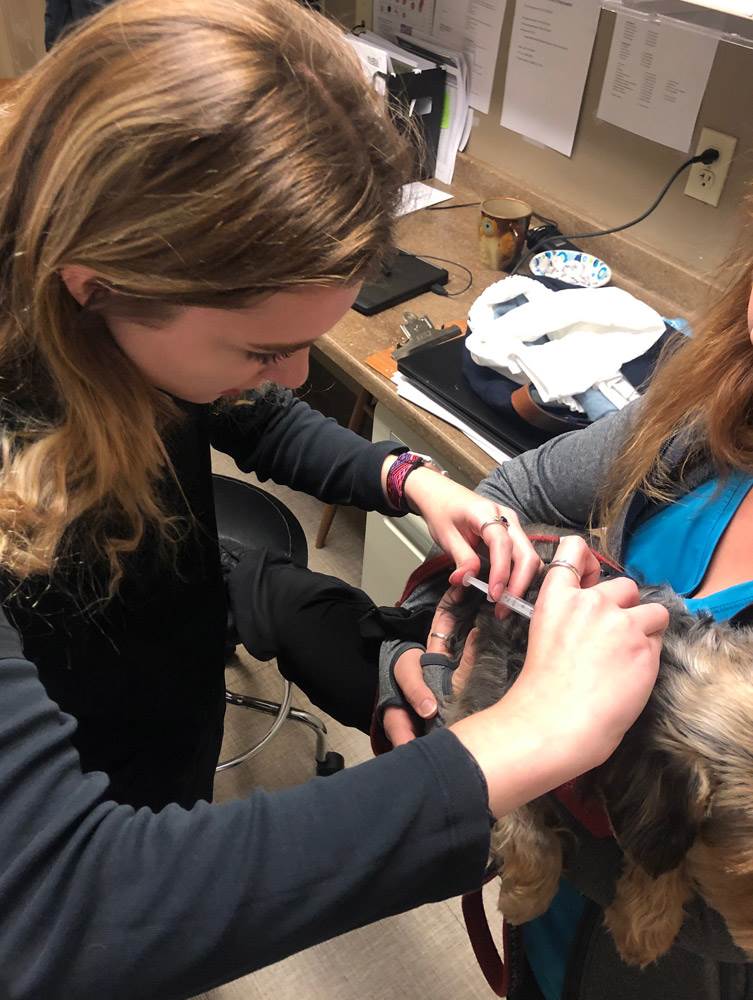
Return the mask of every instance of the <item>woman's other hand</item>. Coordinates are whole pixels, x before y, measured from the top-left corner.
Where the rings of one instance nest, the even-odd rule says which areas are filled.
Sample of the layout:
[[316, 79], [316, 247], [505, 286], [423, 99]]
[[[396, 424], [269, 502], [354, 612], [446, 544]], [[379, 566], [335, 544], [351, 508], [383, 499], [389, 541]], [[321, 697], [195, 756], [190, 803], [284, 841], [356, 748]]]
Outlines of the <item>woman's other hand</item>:
[[[383, 728], [390, 742], [395, 746], [405, 743], [424, 733], [427, 722], [436, 716], [438, 709], [437, 700], [438, 688], [448, 685], [455, 696], [459, 693], [472, 669], [474, 657], [475, 629], [471, 633], [466, 642], [461, 660], [456, 668], [447, 656], [448, 650], [447, 640], [454, 627], [454, 618], [451, 612], [452, 605], [462, 598], [463, 587], [450, 587], [437, 606], [426, 645], [426, 653], [437, 654], [432, 674], [435, 683], [431, 687], [427, 684], [421, 661], [423, 650], [416, 648], [409, 649], [398, 658], [393, 670], [395, 681], [413, 710], [394, 706], [384, 709]], [[441, 678], [441, 671], [447, 672], [447, 681]]]
[[668, 625], [668, 611], [659, 604], [640, 605], [637, 585], [623, 577], [581, 589], [581, 583], [596, 577], [598, 563], [581, 537], [565, 537], [561, 542], [555, 558], [570, 564], [556, 566], [548, 572], [535, 606], [527, 655], [521, 675], [504, 698], [495, 705], [450, 727], [475, 757], [487, 778], [491, 809], [497, 817], [603, 762], [612, 752], [645, 706], [657, 677], [663, 631]]
[[[525, 533], [514, 511], [473, 492], [430, 469], [418, 468], [405, 480], [405, 494], [412, 507], [424, 517], [433, 539], [453, 560], [456, 567], [448, 579], [452, 585], [461, 585], [465, 574], [478, 575], [481, 563], [476, 549], [481, 538], [489, 550], [491, 567], [489, 577], [490, 594], [495, 601], [506, 590], [513, 596], [522, 597], [540, 569], [541, 560]], [[508, 609], [498, 603], [496, 613], [499, 618], [509, 614]]]

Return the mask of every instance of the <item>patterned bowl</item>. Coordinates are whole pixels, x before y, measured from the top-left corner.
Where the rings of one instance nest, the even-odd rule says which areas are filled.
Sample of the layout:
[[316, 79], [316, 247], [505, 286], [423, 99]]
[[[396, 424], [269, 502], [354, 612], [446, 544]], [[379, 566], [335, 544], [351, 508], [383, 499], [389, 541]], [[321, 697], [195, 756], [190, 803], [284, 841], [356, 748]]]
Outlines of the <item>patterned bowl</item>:
[[610, 267], [600, 259], [590, 254], [578, 251], [561, 249], [563, 250], [546, 250], [535, 255], [528, 264], [533, 275], [555, 278], [581, 287], [600, 287], [609, 283], [612, 276]]

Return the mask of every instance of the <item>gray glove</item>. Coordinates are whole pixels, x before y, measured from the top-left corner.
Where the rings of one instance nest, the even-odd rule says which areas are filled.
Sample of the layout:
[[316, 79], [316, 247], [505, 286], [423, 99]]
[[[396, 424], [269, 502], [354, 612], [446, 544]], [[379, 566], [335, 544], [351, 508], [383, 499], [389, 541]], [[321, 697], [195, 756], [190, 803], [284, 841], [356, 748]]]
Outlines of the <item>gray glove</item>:
[[433, 728], [440, 728], [445, 726], [444, 711], [448, 700], [453, 695], [452, 678], [456, 666], [447, 654], [435, 652], [424, 652], [420, 659], [424, 680], [436, 698], [439, 712], [427, 723]]
[[392, 644], [383, 643], [380, 655], [379, 667], [378, 696], [376, 710], [378, 720], [382, 720], [386, 708], [394, 706], [409, 709], [410, 707], [394, 677], [394, 667], [401, 655], [406, 651], [413, 648], [423, 650], [424, 648], [419, 642], [403, 641]]
[[[432, 727], [443, 726], [443, 707], [448, 697], [452, 695], [452, 674], [456, 666], [449, 657], [442, 653], [423, 652], [420, 660], [425, 682], [434, 695], [438, 705], [438, 714], [427, 723]], [[423, 646], [418, 643], [406, 641], [395, 644], [387, 654], [385, 650], [380, 658], [379, 683], [377, 707], [377, 716], [381, 721], [386, 708], [394, 706], [411, 709], [394, 677], [394, 668], [400, 656], [409, 649], [415, 648], [423, 650]]]

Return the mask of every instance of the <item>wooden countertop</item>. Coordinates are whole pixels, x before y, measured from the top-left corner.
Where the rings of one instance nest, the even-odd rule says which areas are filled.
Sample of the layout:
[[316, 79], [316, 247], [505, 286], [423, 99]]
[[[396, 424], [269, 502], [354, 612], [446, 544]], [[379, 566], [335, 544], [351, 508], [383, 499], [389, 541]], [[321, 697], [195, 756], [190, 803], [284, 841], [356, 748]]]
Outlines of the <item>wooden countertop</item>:
[[[478, 207], [476, 203], [468, 207], [413, 212], [399, 221], [398, 242], [401, 249], [419, 255], [430, 254], [466, 265], [473, 273], [473, 284], [467, 291], [455, 297], [443, 297], [429, 292], [369, 318], [351, 311], [313, 348], [330, 368], [338, 369], [367, 390], [426, 440], [431, 448], [452, 459], [459, 469], [475, 484], [497, 464], [458, 430], [399, 397], [395, 385], [365, 363], [367, 356], [388, 347], [394, 347], [400, 338], [399, 327], [405, 310], [428, 315], [435, 326], [464, 320], [472, 303], [488, 285], [504, 277], [504, 273], [491, 270], [480, 263], [478, 249]], [[614, 283], [642, 298], [665, 315], [678, 315], [677, 303], [667, 289], [675, 290], [682, 277], [670, 263], [647, 257], [644, 251], [633, 248], [626, 252], [624, 240], [605, 236], [601, 241], [602, 253], [616, 263]], [[432, 180], [430, 185], [452, 192], [456, 198], [441, 205], [480, 201], [482, 197], [514, 193], [516, 197], [525, 197], [524, 193], [509, 191], [502, 180], [470, 158], [459, 156], [456, 171], [457, 184], [449, 187]], [[452, 264], [433, 261], [447, 268], [450, 278], [447, 288], [450, 294], [467, 283], [467, 274]]]

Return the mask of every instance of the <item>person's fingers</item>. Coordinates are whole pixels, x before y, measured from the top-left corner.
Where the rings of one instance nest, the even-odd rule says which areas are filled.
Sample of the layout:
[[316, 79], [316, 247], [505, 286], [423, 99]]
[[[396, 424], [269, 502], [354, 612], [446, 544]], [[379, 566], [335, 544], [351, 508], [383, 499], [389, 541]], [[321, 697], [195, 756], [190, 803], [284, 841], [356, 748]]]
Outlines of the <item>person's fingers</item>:
[[602, 569], [601, 564], [592, 551], [593, 560], [588, 563], [583, 573], [580, 586], [584, 589], [592, 587], [598, 584], [602, 581]]
[[[524, 597], [527, 590], [542, 570], [543, 564], [530, 540], [521, 527], [511, 527], [511, 537], [513, 544], [512, 569], [506, 589], [509, 594], [516, 597]], [[502, 604], [498, 604], [495, 613], [497, 618], [504, 617], [512, 612]]]
[[453, 529], [444, 539], [439, 540], [439, 544], [451, 557], [455, 564], [455, 570], [450, 574], [449, 581], [451, 585], [456, 586], [462, 585], [464, 576], [469, 573], [477, 577], [481, 566], [481, 561], [479, 555], [465, 537], [457, 530]]
[[626, 577], [616, 577], [595, 585], [595, 590], [607, 597], [620, 607], [625, 608], [635, 607], [640, 601], [640, 593], [637, 584], [632, 580]]
[[436, 715], [438, 708], [436, 700], [431, 690], [425, 682], [420, 662], [421, 651], [413, 648], [400, 656], [394, 668], [394, 677], [404, 697], [417, 714], [423, 719], [429, 719]]
[[416, 729], [410, 714], [406, 709], [395, 706], [391, 706], [384, 710], [383, 721], [383, 728], [386, 735], [393, 746], [398, 746], [406, 743], [417, 737]]
[[467, 682], [474, 667], [476, 655], [476, 644], [478, 636], [478, 629], [475, 628], [470, 631], [466, 640], [460, 662], [453, 673], [452, 680], [452, 684], [453, 692], [456, 696], [461, 693]]
[[600, 563], [586, 543], [584, 539], [578, 536], [565, 536], [560, 541], [541, 588], [540, 597], [546, 597], [553, 591], [560, 589], [580, 589], [584, 580], [600, 578]]
[[441, 622], [433, 626], [426, 643], [426, 651], [432, 653], [448, 654], [449, 646], [449, 637], [451, 634], [451, 626], [442, 627]]
[[511, 567], [513, 556], [513, 545], [512, 532], [518, 527], [517, 522], [505, 515], [508, 521], [507, 526], [501, 522], [487, 524], [481, 536], [487, 547], [489, 553], [490, 567], [488, 582], [490, 595], [496, 600], [507, 586], [511, 573]]
[[665, 606], [655, 603], [648, 603], [629, 608], [627, 612], [632, 620], [647, 637], [656, 637], [660, 641], [669, 623], [669, 612]]

